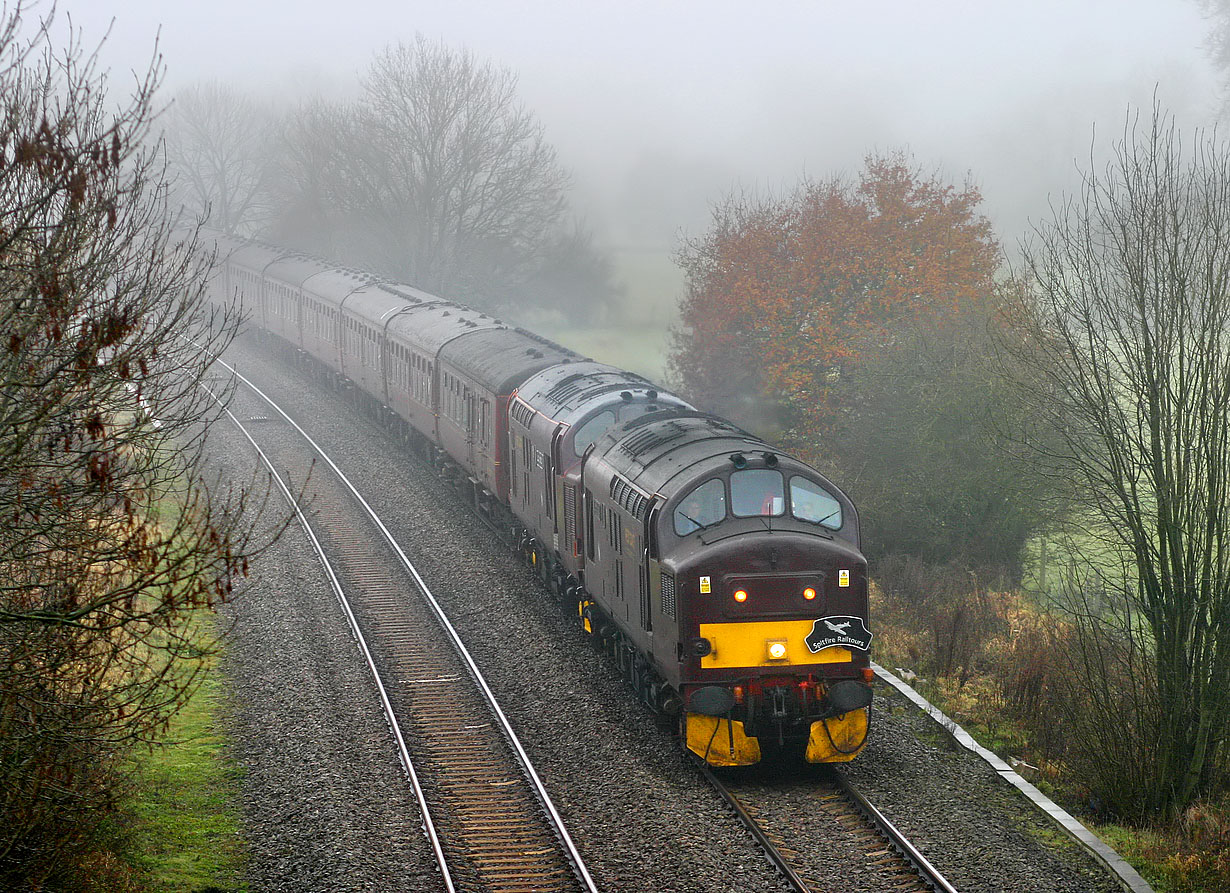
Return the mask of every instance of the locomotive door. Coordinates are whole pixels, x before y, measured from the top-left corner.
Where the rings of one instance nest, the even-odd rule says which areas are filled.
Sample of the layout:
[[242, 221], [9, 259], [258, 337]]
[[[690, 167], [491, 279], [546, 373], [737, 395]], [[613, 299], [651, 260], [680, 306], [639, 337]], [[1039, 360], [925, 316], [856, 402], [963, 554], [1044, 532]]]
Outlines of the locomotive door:
[[[553, 548], [558, 554], [561, 550], [561, 535], [567, 519], [560, 518], [559, 506], [565, 502], [563, 491], [564, 486], [562, 473], [566, 466], [561, 460], [561, 446], [566, 429], [563, 425], [558, 425], [551, 439], [550, 453], [547, 457], [546, 479], [547, 493], [546, 511], [553, 533]], [[573, 546], [569, 543], [564, 544], [569, 551]], [[555, 475], [557, 470], [561, 472], [559, 476]]]
[[657, 557], [656, 524], [659, 512], [656, 497], [651, 499], [645, 513], [645, 521], [642, 539], [643, 546], [640, 557], [639, 587], [641, 627], [647, 632], [653, 633], [653, 617], [655, 584], [660, 588], [660, 574]]
[[[651, 639], [652, 652], [660, 670], [675, 667], [674, 675], [678, 675], [679, 657], [676, 651], [680, 638], [676, 592], [674, 578], [670, 573], [663, 574], [660, 563], [661, 555], [658, 527], [660, 521], [662, 498], [654, 497], [645, 516], [644, 566], [642, 571], [648, 599], [647, 607], [656, 630]], [[664, 676], [670, 678], [671, 674], [664, 671]]]

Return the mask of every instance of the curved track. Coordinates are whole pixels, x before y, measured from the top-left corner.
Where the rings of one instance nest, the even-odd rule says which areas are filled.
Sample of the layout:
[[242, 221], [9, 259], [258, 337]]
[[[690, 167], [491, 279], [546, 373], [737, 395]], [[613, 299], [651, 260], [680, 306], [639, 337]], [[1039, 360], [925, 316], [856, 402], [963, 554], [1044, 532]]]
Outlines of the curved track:
[[[589, 872], [516, 735], [479, 670], [434, 597], [381, 520], [333, 462], [299, 426], [249, 380], [222, 364], [276, 413], [274, 426], [262, 415], [257, 437], [234, 413], [227, 413], [256, 449], [294, 508], [319, 556], [374, 677], [404, 767], [413, 786], [446, 889], [597, 891]], [[319, 459], [330, 471], [311, 476], [312, 513], [319, 522], [319, 535], [275, 466], [291, 469], [291, 477], [304, 482]]]

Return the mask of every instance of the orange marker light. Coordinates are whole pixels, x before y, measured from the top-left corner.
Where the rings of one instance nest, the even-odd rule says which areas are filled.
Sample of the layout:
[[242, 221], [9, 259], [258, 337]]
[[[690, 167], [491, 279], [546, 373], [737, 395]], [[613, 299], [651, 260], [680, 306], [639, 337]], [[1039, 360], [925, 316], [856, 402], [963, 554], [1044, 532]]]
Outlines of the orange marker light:
[[803, 590], [803, 595], [806, 600], [814, 600], [816, 596], [816, 589], [809, 587]]
[[744, 590], [740, 589], [735, 592], [733, 597], [737, 602], [742, 603], [746, 601], [748, 597], [748, 593]]

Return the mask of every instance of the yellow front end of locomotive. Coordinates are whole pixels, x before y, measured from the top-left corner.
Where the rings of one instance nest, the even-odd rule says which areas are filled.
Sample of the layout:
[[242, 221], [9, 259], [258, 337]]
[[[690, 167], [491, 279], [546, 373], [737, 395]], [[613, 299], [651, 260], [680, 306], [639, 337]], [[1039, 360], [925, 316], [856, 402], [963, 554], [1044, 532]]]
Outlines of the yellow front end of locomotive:
[[[699, 635], [710, 643], [710, 651], [700, 659], [701, 669], [718, 669], [769, 666], [782, 666], [850, 662], [854, 657], [848, 648], [837, 646], [826, 648], [816, 653], [811, 653], [804, 641], [816, 621], [810, 620], [703, 623], [699, 625]], [[783, 646], [780, 655], [771, 651], [774, 643]]]
[[751, 766], [761, 761], [761, 753], [758, 739], [745, 734], [744, 722], [694, 713], [687, 713], [685, 719], [687, 748], [713, 767]]
[[868, 712], [866, 708], [853, 710], [842, 715], [821, 720], [812, 723], [805, 757], [808, 762], [817, 763], [845, 762], [853, 760], [865, 746], [868, 728]]

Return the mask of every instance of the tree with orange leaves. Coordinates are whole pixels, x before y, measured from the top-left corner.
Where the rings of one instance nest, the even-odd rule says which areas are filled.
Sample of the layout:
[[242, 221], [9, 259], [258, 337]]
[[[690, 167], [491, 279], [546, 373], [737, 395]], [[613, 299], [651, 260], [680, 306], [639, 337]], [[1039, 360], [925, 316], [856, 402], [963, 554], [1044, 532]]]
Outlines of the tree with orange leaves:
[[876, 559], [894, 554], [936, 567], [955, 564], [985, 577], [1017, 577], [1023, 545], [1040, 520], [1040, 501], [1018, 491], [1038, 482], [996, 435], [1020, 426], [1020, 409], [988, 369], [1000, 251], [989, 221], [978, 212], [981, 196], [973, 185], [957, 188], [923, 174], [901, 154], [869, 158], [858, 181], [805, 182], [787, 198], [766, 201], [732, 195], [716, 208], [712, 229], [676, 254], [688, 280], [680, 327], [675, 331], [671, 363], [676, 382], [691, 400], [774, 439], [835, 477], [860, 505], [867, 553]]
[[972, 185], [959, 189], [922, 176], [901, 154], [869, 158], [857, 185], [837, 180], [803, 183], [790, 197], [765, 201], [732, 195], [715, 209], [714, 225], [703, 238], [686, 243], [676, 256], [688, 280], [672, 356], [673, 373], [693, 399], [761, 427], [769, 420], [746, 408], [769, 398], [779, 406], [778, 422], [805, 435], [826, 426], [848, 396], [842, 385], [867, 352], [885, 347], [903, 326], [958, 313], [990, 295], [1000, 250], [987, 219], [976, 212], [982, 196]]

